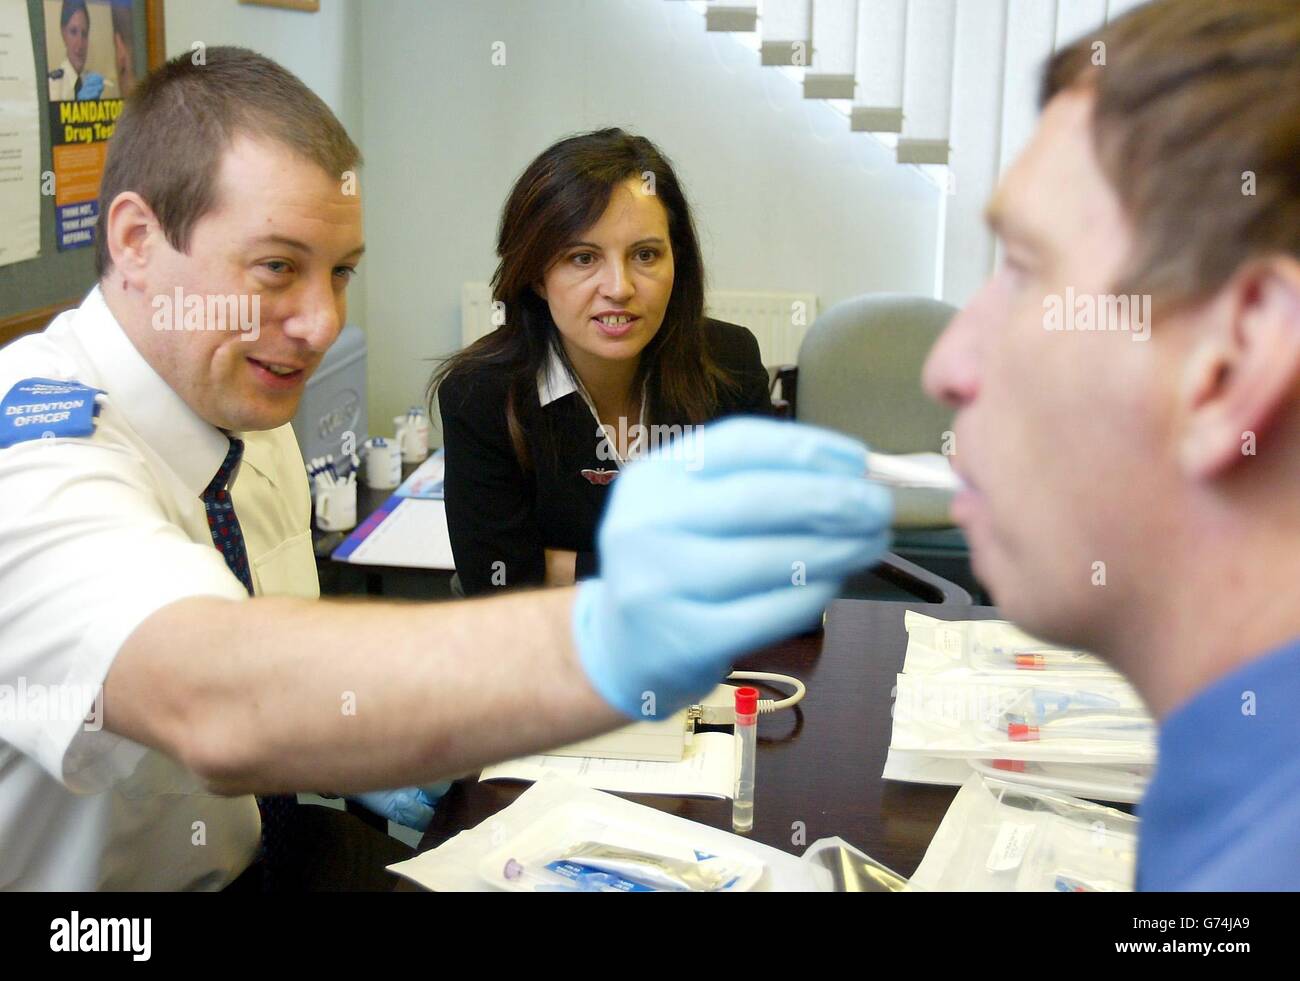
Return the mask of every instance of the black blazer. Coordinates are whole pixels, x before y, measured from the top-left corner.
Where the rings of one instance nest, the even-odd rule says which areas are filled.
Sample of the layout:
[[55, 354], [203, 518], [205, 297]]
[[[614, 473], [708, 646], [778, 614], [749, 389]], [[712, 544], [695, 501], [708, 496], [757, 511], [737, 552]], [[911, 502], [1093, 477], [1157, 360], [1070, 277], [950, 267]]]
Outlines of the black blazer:
[[[577, 551], [576, 571], [579, 580], [596, 574], [595, 535], [609, 492], [595, 472], [617, 470], [617, 461], [598, 459], [595, 421], [580, 392], [574, 391], [542, 407], [534, 386], [517, 412], [533, 465], [527, 472], [518, 464], [508, 432], [505, 411], [508, 382], [502, 373], [487, 369], [454, 370], [442, 383], [438, 396], [446, 457], [445, 500], [450, 537], [457, 571], [466, 595], [480, 594], [496, 588], [540, 584], [544, 581], [546, 548]], [[722, 393], [723, 401], [714, 418], [735, 414], [771, 414], [768, 379], [754, 336], [744, 327], [707, 319], [705, 333], [715, 364], [740, 383], [736, 393]], [[537, 435], [542, 419], [551, 424], [555, 445], [543, 444]]]

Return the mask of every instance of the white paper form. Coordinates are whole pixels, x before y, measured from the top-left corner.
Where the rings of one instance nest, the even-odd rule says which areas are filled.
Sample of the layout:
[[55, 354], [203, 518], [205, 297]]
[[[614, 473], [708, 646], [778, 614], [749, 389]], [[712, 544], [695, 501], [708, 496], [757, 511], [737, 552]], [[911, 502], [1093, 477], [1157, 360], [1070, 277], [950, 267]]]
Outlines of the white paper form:
[[536, 781], [549, 774], [558, 774], [589, 788], [614, 792], [682, 796], [697, 796], [729, 799], [734, 795], [735, 751], [732, 733], [695, 733], [680, 762], [644, 761], [546, 755], [529, 756], [484, 769], [479, 780], [516, 779]]
[[26, 0], [0, 0], [0, 214], [5, 218], [0, 224], [0, 266], [35, 258], [40, 252], [40, 170], [39, 113], [42, 103], [38, 98], [35, 60]]
[[406, 498], [382, 520], [346, 560], [355, 564], [450, 570], [455, 568], [446, 518], [445, 503], [441, 500]]

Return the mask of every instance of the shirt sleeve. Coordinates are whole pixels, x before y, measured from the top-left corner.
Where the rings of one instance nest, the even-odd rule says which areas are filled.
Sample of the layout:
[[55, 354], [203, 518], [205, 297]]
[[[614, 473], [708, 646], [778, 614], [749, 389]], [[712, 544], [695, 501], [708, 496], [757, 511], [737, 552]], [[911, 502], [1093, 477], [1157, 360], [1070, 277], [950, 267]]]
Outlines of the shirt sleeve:
[[536, 517], [533, 483], [517, 461], [505, 419], [505, 394], [503, 386], [457, 377], [454, 373], [444, 381], [438, 393], [445, 452], [444, 494], [449, 533], [457, 573], [466, 596], [480, 595], [494, 589], [542, 584], [545, 577], [545, 559]]
[[0, 739], [36, 761], [53, 777], [75, 793], [99, 793], [132, 773], [148, 748], [103, 730], [103, 683], [120, 648], [133, 631], [158, 610], [181, 599], [200, 595], [242, 600], [247, 595], [214, 547], [193, 542], [168, 514], [168, 506], [150, 480], [147, 467], [134, 449], [105, 435], [102, 431], [87, 439], [33, 440], [0, 451], [0, 670], [0, 698], [12, 696], [8, 712], [0, 704]]

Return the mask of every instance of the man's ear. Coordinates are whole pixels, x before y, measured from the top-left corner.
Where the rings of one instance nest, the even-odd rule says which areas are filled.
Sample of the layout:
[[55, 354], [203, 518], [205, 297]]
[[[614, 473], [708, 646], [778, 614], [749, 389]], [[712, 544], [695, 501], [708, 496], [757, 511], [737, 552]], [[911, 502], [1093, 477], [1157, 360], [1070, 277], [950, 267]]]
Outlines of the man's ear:
[[124, 278], [132, 288], [146, 289], [146, 271], [153, 251], [157, 248], [162, 234], [160, 225], [153, 211], [140, 195], [134, 192], [122, 192], [115, 197], [101, 220], [105, 222], [106, 241], [115, 274]]
[[1183, 388], [1185, 417], [1179, 456], [1183, 471], [1195, 479], [1215, 479], [1256, 452], [1256, 442], [1293, 407], [1300, 388], [1300, 261], [1291, 256], [1277, 255], [1244, 266], [1205, 307], [1206, 315], [1217, 319], [1193, 354]]

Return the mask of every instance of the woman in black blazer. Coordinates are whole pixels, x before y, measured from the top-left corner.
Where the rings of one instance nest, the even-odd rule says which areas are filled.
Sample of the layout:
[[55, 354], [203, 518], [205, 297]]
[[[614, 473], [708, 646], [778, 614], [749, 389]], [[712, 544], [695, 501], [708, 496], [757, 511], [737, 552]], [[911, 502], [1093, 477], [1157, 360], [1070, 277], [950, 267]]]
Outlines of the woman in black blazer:
[[689, 209], [671, 165], [649, 141], [612, 128], [562, 140], [540, 155], [517, 180], [503, 211], [498, 240], [499, 265], [492, 282], [499, 327], [444, 363], [430, 381], [441, 410], [446, 458], [445, 497], [450, 536], [460, 582], [467, 596], [526, 584], [567, 584], [596, 573], [595, 531], [621, 464], [665, 445], [691, 459], [700, 425], [724, 415], [771, 412], [767, 376], [753, 335], [744, 328], [703, 317], [703, 265]]

